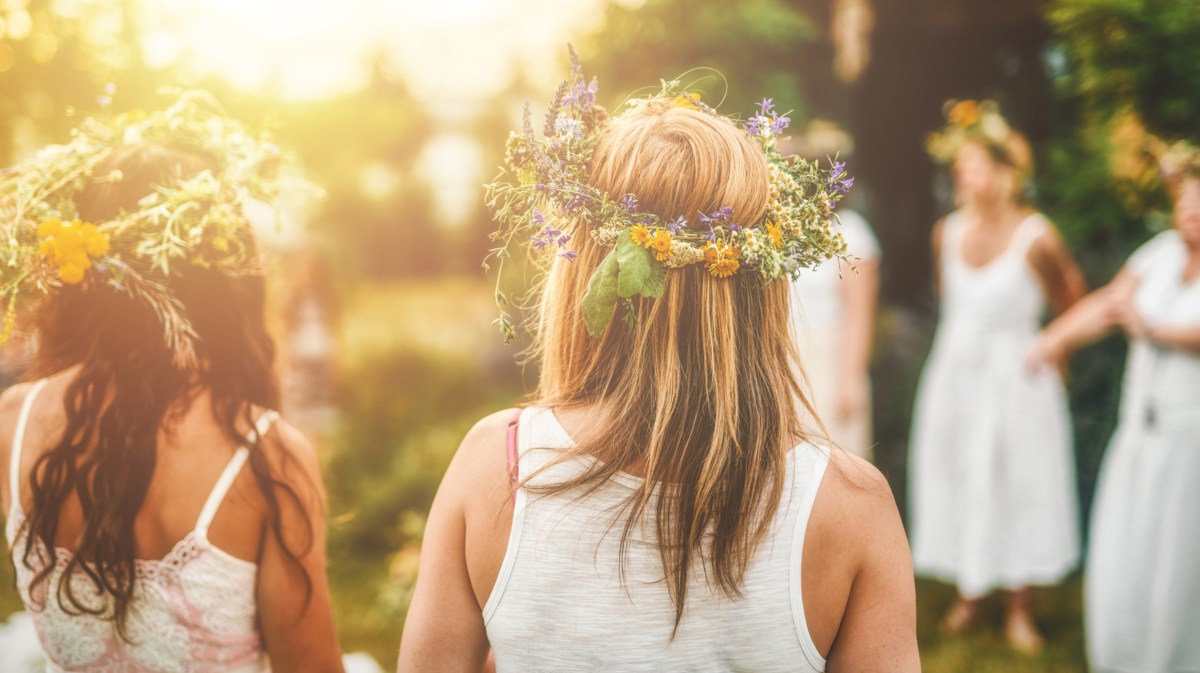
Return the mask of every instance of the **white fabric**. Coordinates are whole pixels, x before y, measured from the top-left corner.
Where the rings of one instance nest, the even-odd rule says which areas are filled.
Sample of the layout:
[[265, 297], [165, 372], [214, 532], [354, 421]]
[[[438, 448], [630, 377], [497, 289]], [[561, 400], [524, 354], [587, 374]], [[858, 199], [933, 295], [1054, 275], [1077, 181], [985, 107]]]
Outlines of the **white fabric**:
[[[71, 551], [57, 548], [58, 562], [46, 581], [32, 588], [35, 570], [47, 561], [48, 549], [22, 528], [26, 519], [20, 503], [19, 478], [15, 477], [6, 532], [14, 553], [17, 588], [30, 614], [47, 657], [47, 671], [93, 671], [99, 673], [256, 673], [269, 670], [257, 625], [256, 564], [235, 558], [212, 544], [207, 538], [207, 528], [246, 459], [247, 449], [239, 449], [210, 494], [195, 528], [161, 560], [138, 560], [135, 569], [138, 588], [126, 619], [128, 642], [118, 635], [110, 616], [111, 602], [81, 573], [74, 573], [70, 581], [76, 596], [101, 614], [97, 616], [70, 614], [63, 609], [53, 589], [60, 586]], [[27, 396], [15, 431], [10, 471], [19, 475], [25, 432], [33, 402], [45, 385], [40, 381]], [[266, 431], [278, 416], [270, 411], [260, 419], [251, 438]], [[30, 568], [22, 561], [30, 544]]]
[[[671, 636], [675, 613], [666, 589], [652, 522], [635, 528], [627, 552], [623, 582], [618, 551], [624, 519], [618, 508], [642, 481], [625, 473], [584, 495], [572, 493], [549, 496], [519, 489], [508, 547], [497, 582], [483, 612], [498, 672], [620, 671], [624, 673], [711, 673], [740, 671], [801, 673], [823, 671], [826, 664], [809, 636], [800, 591], [803, 535], [829, 457], [815, 446], [804, 444], [788, 453], [788, 482], [770, 534], [753, 557], [740, 599], [730, 600], [694, 573], [689, 587], [687, 607], [674, 641]], [[532, 475], [573, 442], [549, 409], [529, 408], [522, 413], [519, 428], [520, 474]], [[571, 460], [550, 468], [533, 479], [533, 485], [555, 483], [579, 474], [591, 461]]]
[[910, 514], [914, 565], [917, 573], [955, 583], [964, 596], [975, 597], [996, 589], [1056, 583], [1076, 566], [1079, 554], [1077, 501], [1069, 412], [1060, 378], [1055, 372], [1029, 373], [1023, 359], [1037, 334], [1045, 306], [1042, 288], [1027, 260], [1031, 245], [1051, 225], [1038, 214], [1022, 222], [1004, 254], [980, 268], [968, 266], [961, 256], [966, 220], [956, 213], [946, 221], [941, 256], [941, 318], [919, 386], [910, 447]]
[[[1099, 673], [1194, 673], [1200, 671], [1200, 512], [1195, 496], [1200, 488], [1200, 357], [1180, 351], [1161, 349], [1141, 339], [1133, 341], [1128, 357], [1118, 425], [1101, 467], [1093, 513], [1085, 589], [1088, 651], [1093, 670]], [[1133, 301], [1150, 325], [1200, 327], [1200, 281], [1181, 282], [1188, 252], [1176, 231], [1165, 232], [1152, 239], [1131, 257], [1126, 267], [1141, 279]]]
[[[857, 412], [848, 417], [840, 416], [836, 407], [840, 386], [849, 383], [840, 379], [839, 364], [845, 342], [842, 274], [854, 274], [852, 270], [835, 259], [829, 260], [812, 270], [803, 272], [791, 287], [792, 331], [799, 350], [813, 404], [836, 445], [861, 457], [870, 458], [872, 438], [869, 381], [855, 382], [867, 391], [867, 402]], [[868, 222], [854, 210], [839, 211], [840, 230], [847, 245], [847, 255], [866, 261], [878, 261], [880, 254], [879, 244]]]

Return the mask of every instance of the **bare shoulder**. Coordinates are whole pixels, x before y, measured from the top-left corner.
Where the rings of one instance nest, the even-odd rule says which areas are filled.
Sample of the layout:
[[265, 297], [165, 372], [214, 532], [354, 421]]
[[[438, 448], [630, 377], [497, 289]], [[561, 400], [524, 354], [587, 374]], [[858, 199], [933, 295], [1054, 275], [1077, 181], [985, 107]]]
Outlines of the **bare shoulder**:
[[1037, 217], [1041, 222], [1041, 226], [1031, 242], [1031, 251], [1035, 254], [1050, 255], [1063, 253], [1067, 251], [1066, 243], [1058, 228], [1049, 217], [1042, 213], [1030, 210], [1030, 217]]
[[262, 444], [265, 453], [274, 468], [287, 469], [289, 465], [295, 465], [311, 478], [320, 474], [320, 463], [318, 453], [312, 442], [297, 428], [285, 419], [281, 418], [274, 423], [269, 431], [264, 435]]
[[[33, 388], [34, 383], [18, 383], [7, 388], [0, 395], [0, 438], [11, 440], [14, 433], [16, 424], [25, 401]], [[7, 453], [7, 448], [8, 441], [3, 451]]]
[[507, 428], [518, 413], [519, 409], [506, 409], [489, 415], [480, 420], [467, 432], [458, 449], [446, 474], [444, 486], [452, 490], [470, 490], [480, 487], [507, 486], [508, 480], [506, 449]]
[[945, 230], [947, 221], [951, 215], [947, 215], [938, 219], [934, 224], [931, 231], [931, 239], [933, 247], [935, 251], [940, 250], [941, 244]]
[[893, 492], [884, 474], [874, 465], [868, 461], [844, 451], [836, 450], [830, 455], [830, 463], [815, 502], [810, 525], [827, 544], [841, 548], [850, 557], [863, 561], [877, 549], [880, 538], [893, 538], [898, 530], [903, 537], [903, 529]]

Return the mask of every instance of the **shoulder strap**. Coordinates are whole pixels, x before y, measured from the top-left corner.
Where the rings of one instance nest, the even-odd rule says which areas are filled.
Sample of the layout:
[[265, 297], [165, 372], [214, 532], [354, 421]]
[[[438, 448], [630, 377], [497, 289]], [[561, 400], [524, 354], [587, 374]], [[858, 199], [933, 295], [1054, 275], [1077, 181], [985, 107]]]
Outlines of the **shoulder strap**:
[[942, 235], [940, 247], [940, 257], [943, 264], [953, 264], [962, 262], [963, 249], [963, 233], [966, 227], [966, 221], [957, 210], [947, 215], [943, 223]]
[[[249, 448], [245, 445], [239, 447], [219, 477], [208, 497], [202, 509], [196, 525], [196, 530], [202, 537], [206, 536], [209, 527], [235, 480], [249, 458]], [[266, 411], [259, 419], [252, 430], [247, 436], [247, 444], [252, 444], [264, 435], [279, 418], [278, 412], [272, 411]]]
[[35, 383], [25, 397], [18, 419], [13, 438], [10, 459], [10, 496], [11, 500], [10, 510], [20, 502], [19, 486], [20, 480], [20, 469], [22, 461], [22, 451], [30, 414], [35, 401], [48, 382], [46, 378]]
[[506, 430], [506, 453], [507, 465], [513, 491], [512, 497], [515, 505], [516, 499], [516, 486], [519, 482], [519, 453], [518, 440], [519, 422], [523, 410], [518, 409], [508, 424]]
[[1014, 239], [1010, 244], [1010, 249], [1022, 259], [1027, 256], [1034, 243], [1045, 230], [1048, 225], [1044, 217], [1039, 213], [1034, 212], [1023, 220], [1014, 234]]

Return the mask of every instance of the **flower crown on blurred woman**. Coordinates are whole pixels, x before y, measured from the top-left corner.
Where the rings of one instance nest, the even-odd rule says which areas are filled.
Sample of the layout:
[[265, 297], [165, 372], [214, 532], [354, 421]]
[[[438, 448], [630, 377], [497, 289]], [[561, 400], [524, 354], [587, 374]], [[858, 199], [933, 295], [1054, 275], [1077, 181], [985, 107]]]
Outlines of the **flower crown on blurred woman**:
[[[755, 221], [744, 221], [728, 205], [711, 212], [656, 214], [640, 210], [638, 194], [607, 194], [589, 184], [590, 161], [597, 142], [605, 132], [611, 116], [596, 100], [598, 81], [585, 79], [578, 56], [571, 48], [571, 77], [561, 83], [548, 109], [540, 138], [535, 131], [528, 103], [525, 108], [522, 129], [509, 135], [502, 172], [488, 188], [487, 202], [500, 226], [492, 238], [499, 243], [490, 256], [502, 265], [512, 243], [529, 244], [568, 262], [575, 258], [571, 240], [582, 231], [610, 251], [591, 279], [582, 310], [590, 333], [597, 338], [605, 332], [619, 303], [625, 306], [628, 319], [633, 297], [660, 298], [668, 270], [700, 263], [713, 277], [750, 276], [765, 285], [778, 278], [793, 277], [829, 258], [844, 255], [845, 243], [831, 226], [835, 206], [853, 183], [840, 162], [825, 170], [816, 163], [781, 155], [775, 144], [791, 120], [774, 109], [773, 101], [765, 98], [751, 117], [743, 122], [723, 116], [678, 80], [662, 81], [660, 90], [651, 96], [628, 100], [626, 114], [651, 106], [688, 108], [740, 126], [762, 149], [771, 179], [766, 214]], [[497, 283], [496, 300], [502, 316], [496, 321], [508, 342], [516, 336], [505, 309], [509, 302]]]
[[1014, 129], [1001, 114], [999, 104], [992, 100], [950, 100], [945, 103], [943, 110], [947, 122], [943, 129], [928, 136], [925, 147], [934, 160], [943, 164], [953, 163], [960, 147], [965, 143], [977, 142], [983, 145], [996, 161], [1016, 168], [1024, 179], [1031, 177], [1033, 169], [1033, 157], [1028, 142], [1022, 134]]
[[[27, 161], [0, 174], [0, 300], [8, 300], [0, 343], [11, 334], [19, 303], [30, 294], [54, 292], [65, 285], [107, 284], [145, 302], [162, 320], [165, 340], [181, 370], [195, 366], [195, 332], [177, 299], [164, 281], [182, 264], [211, 268], [236, 277], [264, 272], [258, 254], [241, 243], [251, 225], [241, 207], [247, 198], [273, 202], [279, 187], [278, 170], [284, 159], [280, 149], [227, 116], [213, 96], [201, 91], [169, 91], [177, 99], [165, 110], [149, 113], [138, 110], [119, 115], [108, 123], [86, 118], [67, 144], [48, 147]], [[76, 195], [95, 184], [123, 180], [120, 170], [99, 174], [114, 157], [131, 148], [155, 145], [167, 147], [195, 158], [199, 170], [162, 185], [132, 208], [101, 222], [81, 221], [76, 212]]]

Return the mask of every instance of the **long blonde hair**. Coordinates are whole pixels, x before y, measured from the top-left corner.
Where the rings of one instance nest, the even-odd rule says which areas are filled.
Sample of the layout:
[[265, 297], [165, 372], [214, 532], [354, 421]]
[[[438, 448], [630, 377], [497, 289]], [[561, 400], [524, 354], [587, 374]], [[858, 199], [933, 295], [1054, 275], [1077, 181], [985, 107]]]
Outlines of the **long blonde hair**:
[[[706, 578], [730, 597], [738, 596], [752, 555], [767, 534], [785, 485], [787, 449], [803, 437], [797, 403], [813, 411], [799, 384], [800, 368], [790, 331], [788, 285], [780, 279], [767, 286], [751, 272], [724, 279], [713, 278], [701, 264], [669, 270], [664, 295], [656, 301], [635, 297], [629, 308], [632, 320], [621, 320], [622, 307], [602, 338], [589, 337], [581, 309], [589, 278], [609, 250], [590, 239], [588, 222], [576, 223], [579, 257], [572, 262], [556, 258], [545, 282], [536, 329], [536, 349], [542, 368], [537, 404], [550, 407], [591, 406], [605, 422], [603, 431], [582, 437], [559, 460], [582, 456], [601, 458], [576, 479], [539, 489], [550, 494], [597, 487], [623, 469], [637, 467], [644, 472], [643, 486], [626, 501], [622, 557], [633, 528], [652, 514], [668, 589], [676, 610], [676, 628], [684, 610], [690, 575], [701, 561]], [[735, 222], [751, 225], [763, 217], [768, 199], [768, 168], [762, 150], [729, 120], [666, 102], [653, 102], [613, 120], [597, 147], [591, 166], [591, 184], [614, 196], [636, 194], [643, 209], [670, 220], [731, 206]], [[661, 485], [668, 485], [670, 497], [654, 497]]]

